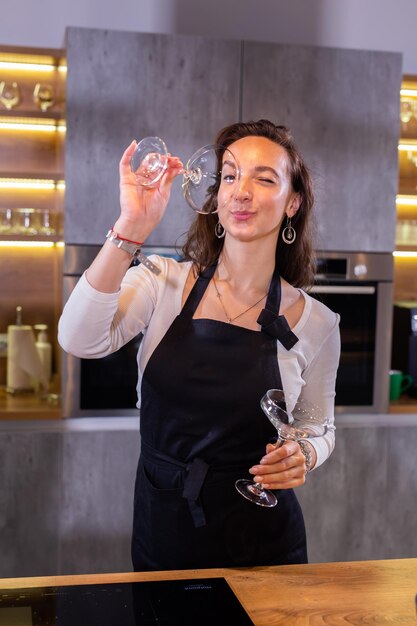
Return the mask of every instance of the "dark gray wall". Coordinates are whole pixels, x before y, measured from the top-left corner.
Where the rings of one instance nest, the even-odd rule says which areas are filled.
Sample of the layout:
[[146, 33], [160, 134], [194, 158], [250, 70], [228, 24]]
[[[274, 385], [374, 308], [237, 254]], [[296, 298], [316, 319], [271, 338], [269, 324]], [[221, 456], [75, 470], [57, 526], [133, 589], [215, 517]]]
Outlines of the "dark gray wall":
[[[71, 422], [43, 425], [43, 432], [35, 425], [16, 424], [13, 429], [0, 431], [0, 577], [9, 577], [125, 571], [131, 571], [130, 544], [134, 480], [139, 449], [139, 432], [133, 428], [123, 431], [117, 429], [116, 420], [111, 420], [114, 430], [104, 426], [82, 432], [65, 432]], [[311, 562], [339, 561], [417, 557], [417, 482], [415, 478], [415, 451], [417, 447], [417, 427], [409, 425], [385, 426], [360, 426], [360, 419], [380, 421], [382, 416], [357, 418], [358, 427], [338, 427], [336, 449], [326, 464], [308, 476], [306, 484], [296, 490], [304, 511], [309, 542], [309, 557]], [[400, 423], [402, 415], [394, 418]]]
[[[68, 56], [65, 239], [67, 243], [100, 243], [118, 215], [118, 160], [131, 139], [152, 135], [162, 136], [171, 151], [186, 160], [198, 148], [212, 141], [219, 128], [238, 119], [269, 117], [274, 121], [290, 127], [312, 171], [317, 193], [318, 249], [390, 252], [394, 249], [395, 229], [395, 197], [397, 189], [397, 146], [399, 134], [399, 94], [401, 78], [401, 54], [287, 45], [231, 41], [193, 37], [131, 33], [89, 29], [69, 28], [67, 35]], [[171, 245], [183, 234], [192, 218], [192, 212], [181, 196], [180, 180], [176, 180], [169, 208], [163, 221], [149, 239], [148, 244]]]

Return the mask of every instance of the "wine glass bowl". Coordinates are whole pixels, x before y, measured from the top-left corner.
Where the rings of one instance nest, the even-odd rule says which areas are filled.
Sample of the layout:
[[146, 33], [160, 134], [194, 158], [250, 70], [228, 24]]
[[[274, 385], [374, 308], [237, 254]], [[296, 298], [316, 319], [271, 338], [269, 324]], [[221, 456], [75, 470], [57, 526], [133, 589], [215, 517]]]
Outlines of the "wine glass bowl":
[[17, 82], [12, 82], [0, 81], [0, 101], [4, 106], [9, 111], [15, 107], [20, 101], [20, 89]]
[[276, 389], [272, 389], [267, 391], [261, 401], [261, 406], [265, 414], [277, 430], [279, 437], [283, 437], [286, 440], [293, 440], [297, 441], [301, 439], [322, 436], [327, 432], [328, 425], [328, 421], [319, 408], [305, 399], [298, 398], [293, 394], [285, 394], [283, 390]]
[[54, 103], [53, 87], [51, 85], [43, 83], [36, 83], [33, 94], [33, 99], [36, 105], [40, 108], [42, 112], [46, 112]]
[[208, 214], [217, 212], [217, 202], [209, 202], [210, 198], [219, 186], [221, 173], [218, 164], [218, 155], [221, 150], [228, 158], [229, 162], [232, 161], [236, 163], [235, 169], [237, 170], [238, 168], [235, 158], [228, 149], [217, 145], [208, 145], [202, 147], [193, 154], [187, 162], [183, 176], [183, 182], [182, 186], [185, 199], [191, 208], [197, 212], [204, 214]]
[[138, 183], [143, 186], [148, 187], [156, 185], [166, 170], [168, 163], [168, 153], [166, 145], [163, 140], [158, 137], [148, 137], [138, 142], [130, 161], [131, 170], [135, 176]]
[[[204, 214], [217, 213], [217, 202], [209, 202], [220, 181], [220, 173], [218, 163], [218, 156], [222, 151], [227, 155], [228, 163], [235, 163], [234, 170], [238, 173], [238, 166], [235, 158], [228, 149], [217, 145], [206, 145], [195, 152], [188, 160], [184, 169], [182, 187], [184, 198], [194, 211]], [[148, 187], [156, 185], [166, 171], [168, 163], [168, 153], [167, 148], [163, 140], [157, 137], [147, 137], [139, 142], [130, 161], [131, 170], [134, 174], [138, 183], [143, 186]]]
[[[260, 403], [263, 411], [277, 431], [278, 436], [276, 447], [280, 447], [288, 440], [298, 441], [305, 439], [322, 436], [327, 432], [329, 425], [329, 420], [323, 413], [321, 409], [308, 401], [279, 389], [270, 389], [263, 396]], [[249, 479], [238, 479], [235, 484], [237, 491], [245, 498], [261, 506], [271, 507], [276, 505], [278, 501], [274, 493]]]

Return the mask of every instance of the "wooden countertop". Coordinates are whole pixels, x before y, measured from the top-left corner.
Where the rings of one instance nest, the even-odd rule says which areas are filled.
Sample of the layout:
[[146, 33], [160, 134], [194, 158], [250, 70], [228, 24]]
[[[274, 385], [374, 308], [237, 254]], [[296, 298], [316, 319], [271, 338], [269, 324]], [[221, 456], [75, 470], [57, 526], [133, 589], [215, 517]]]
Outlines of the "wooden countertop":
[[62, 412], [59, 403], [59, 396], [56, 396], [56, 402], [52, 403], [53, 396], [49, 401], [40, 398], [35, 393], [31, 393], [20, 395], [15, 395], [7, 393], [4, 387], [0, 387], [0, 419], [4, 419], [9, 420], [14, 419], [19, 420], [38, 419], [42, 420], [57, 419], [62, 418]]
[[374, 626], [390, 624], [417, 625], [415, 599], [417, 591], [417, 558], [396, 560], [332, 563], [236, 569], [218, 569], [163, 572], [132, 573], [0, 579], [0, 588], [8, 588], [141, 581], [152, 580], [215, 577], [225, 577], [255, 624], [259, 626], [271, 626], [281, 624], [288, 626], [324, 625], [328, 626], [373, 624]]

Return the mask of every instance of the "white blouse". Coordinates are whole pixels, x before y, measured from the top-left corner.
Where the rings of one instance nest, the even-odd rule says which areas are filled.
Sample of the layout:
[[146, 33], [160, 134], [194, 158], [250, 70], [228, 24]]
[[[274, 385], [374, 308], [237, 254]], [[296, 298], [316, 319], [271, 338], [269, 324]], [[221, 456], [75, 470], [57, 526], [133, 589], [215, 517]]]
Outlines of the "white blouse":
[[[93, 288], [83, 274], [67, 302], [59, 322], [58, 339], [62, 348], [67, 352], [81, 358], [101, 358], [117, 350], [142, 331], [144, 336], [138, 352], [138, 400], [137, 405], [140, 409], [140, 393], [143, 372], [150, 357], [181, 309], [183, 292], [192, 262], [180, 263], [173, 259], [154, 255], [149, 258], [162, 270], [159, 275], [153, 274], [142, 265], [130, 268], [123, 279], [120, 290], [115, 293], [102, 293]], [[340, 351], [339, 316], [300, 289], [304, 299], [304, 308], [301, 318], [292, 329], [299, 340], [288, 352], [277, 340], [277, 355], [284, 391], [311, 402], [321, 408], [330, 420], [330, 428], [325, 435], [310, 441], [317, 453], [316, 467], [322, 464], [333, 451], [335, 438], [334, 412], [335, 383]]]

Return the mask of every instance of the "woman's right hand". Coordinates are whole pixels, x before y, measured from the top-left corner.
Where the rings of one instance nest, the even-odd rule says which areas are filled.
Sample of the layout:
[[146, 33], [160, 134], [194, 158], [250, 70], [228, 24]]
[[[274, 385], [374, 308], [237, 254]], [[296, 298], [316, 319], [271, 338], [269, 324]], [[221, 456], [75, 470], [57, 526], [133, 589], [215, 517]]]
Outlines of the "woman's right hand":
[[149, 187], [139, 185], [130, 167], [130, 161], [137, 145], [137, 141], [133, 141], [125, 151], [120, 162], [119, 170], [120, 174], [120, 196], [121, 214], [114, 226], [114, 230], [124, 237], [133, 241], [144, 242], [163, 217], [169, 198], [173, 180], [178, 175], [183, 172], [183, 165], [179, 158], [169, 156], [167, 168], [163, 175], [156, 185]]

